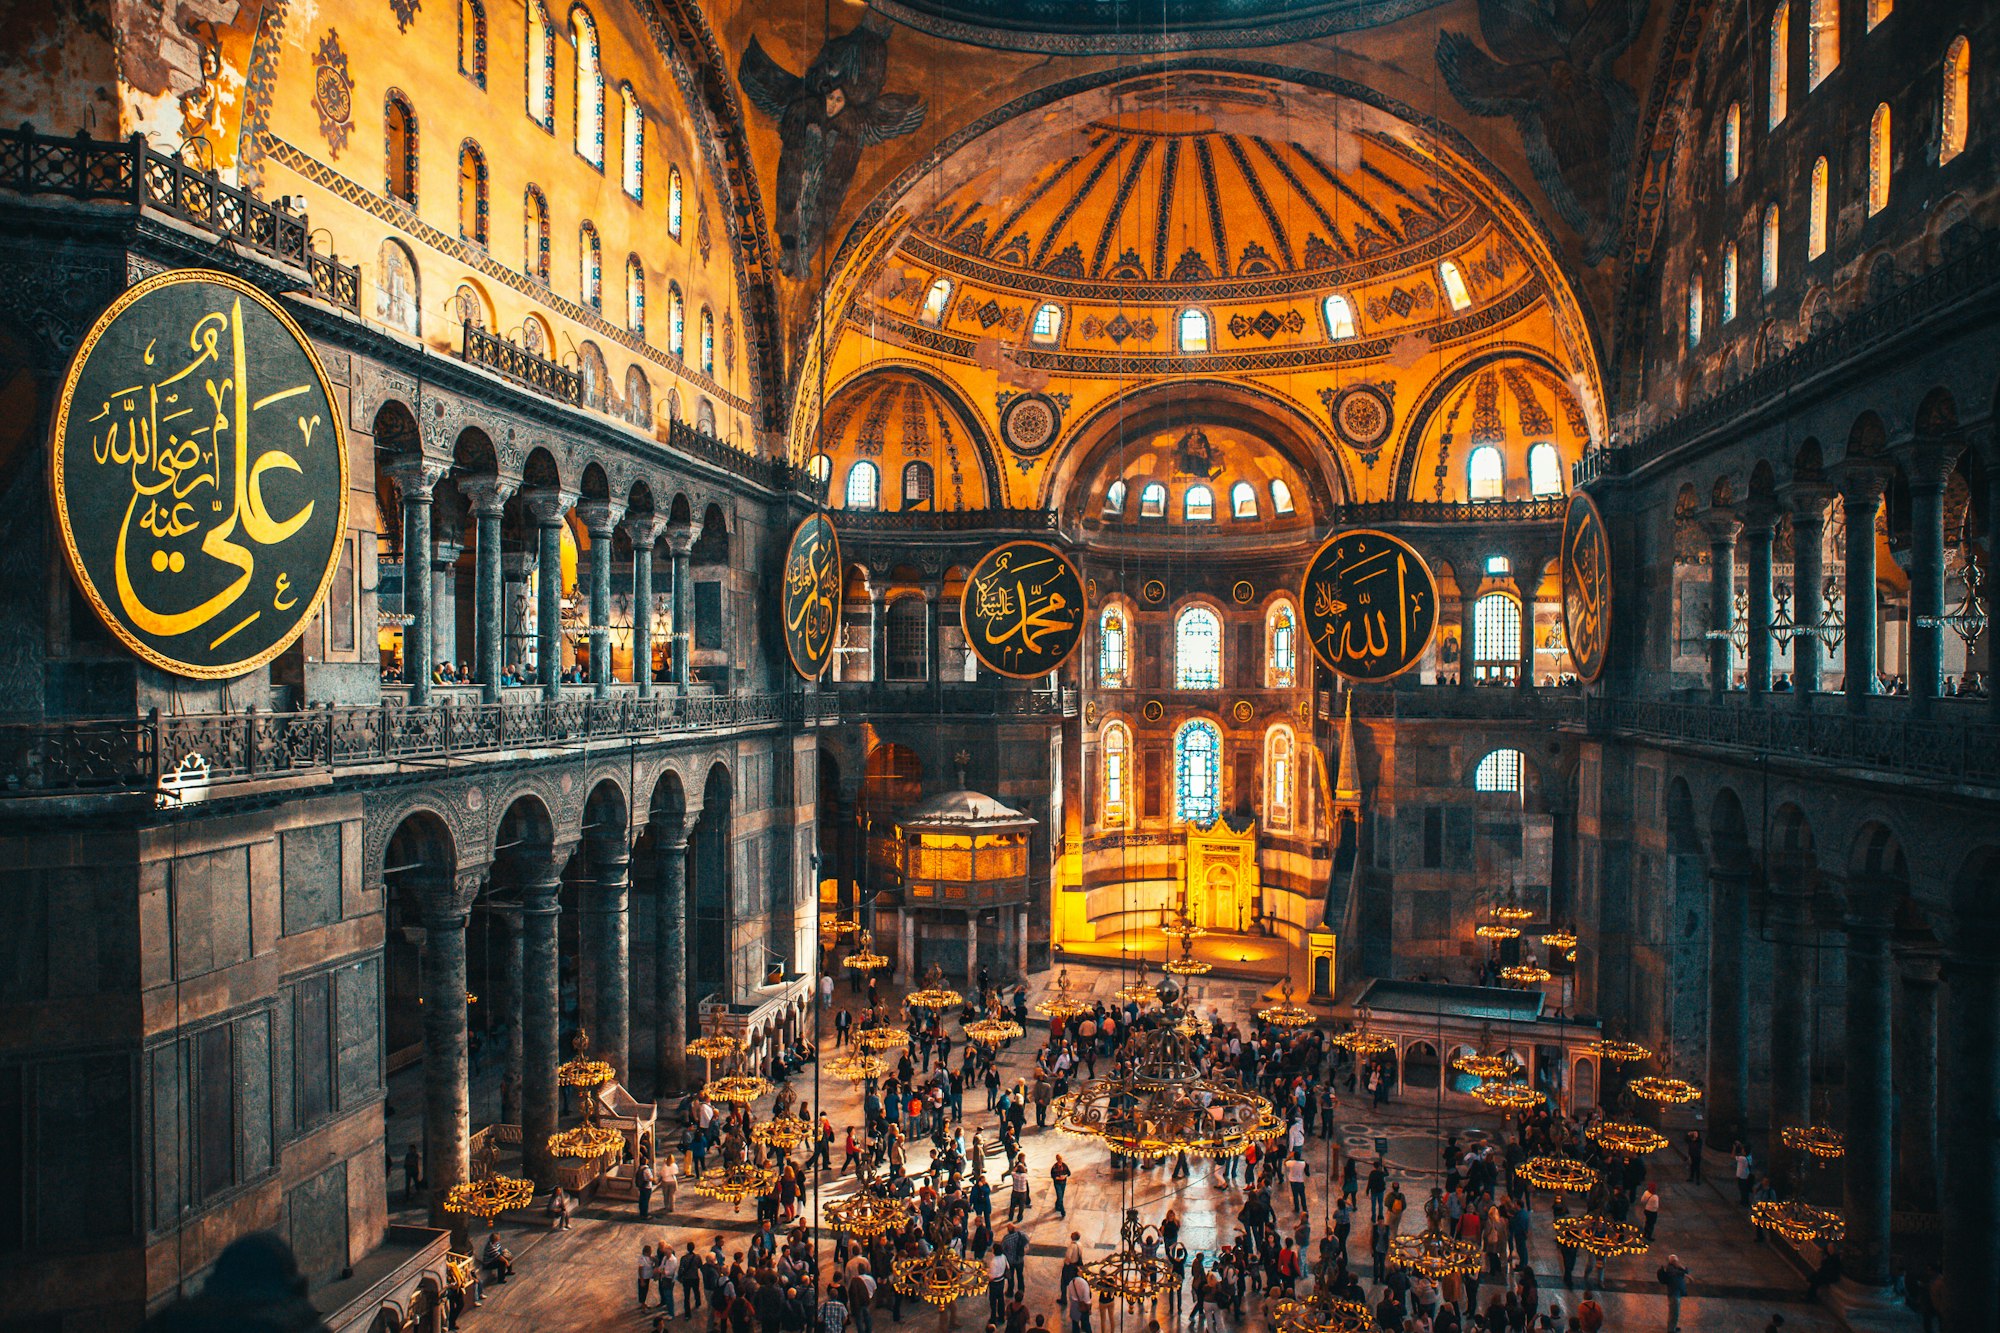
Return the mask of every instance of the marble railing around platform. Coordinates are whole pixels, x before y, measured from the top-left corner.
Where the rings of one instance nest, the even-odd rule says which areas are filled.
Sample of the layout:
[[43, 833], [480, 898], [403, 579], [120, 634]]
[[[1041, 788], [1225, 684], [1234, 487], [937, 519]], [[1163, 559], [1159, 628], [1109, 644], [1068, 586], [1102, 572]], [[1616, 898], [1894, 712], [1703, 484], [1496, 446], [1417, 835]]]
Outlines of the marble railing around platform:
[[199, 800], [217, 786], [417, 760], [555, 747], [590, 741], [785, 725], [814, 726], [839, 719], [839, 701], [834, 695], [764, 694], [616, 696], [602, 699], [583, 694], [556, 699], [512, 700], [496, 704], [453, 702], [414, 707], [390, 698], [373, 707], [321, 707], [282, 712], [170, 715], [0, 725], [0, 797], [153, 792], [163, 806]]

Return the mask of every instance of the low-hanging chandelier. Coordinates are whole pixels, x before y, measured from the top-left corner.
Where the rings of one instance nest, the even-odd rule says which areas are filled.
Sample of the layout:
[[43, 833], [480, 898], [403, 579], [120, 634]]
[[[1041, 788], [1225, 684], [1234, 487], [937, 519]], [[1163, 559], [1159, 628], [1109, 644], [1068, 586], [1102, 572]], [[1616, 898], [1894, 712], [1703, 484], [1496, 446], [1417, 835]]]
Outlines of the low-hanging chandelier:
[[1599, 1173], [1585, 1163], [1566, 1156], [1550, 1154], [1530, 1158], [1517, 1168], [1517, 1174], [1533, 1188], [1560, 1193], [1582, 1193], [1595, 1188], [1600, 1178]]
[[826, 1074], [832, 1077], [854, 1082], [863, 1082], [882, 1077], [889, 1067], [879, 1056], [863, 1052], [847, 1052], [827, 1060], [823, 1067]]
[[1372, 1008], [1365, 1005], [1357, 1006], [1355, 1024], [1346, 1031], [1334, 1035], [1330, 1040], [1333, 1044], [1346, 1050], [1357, 1059], [1368, 1059], [1389, 1053], [1396, 1048], [1393, 1039], [1371, 1032]]
[[902, 1231], [912, 1220], [911, 1210], [903, 1201], [871, 1192], [866, 1192], [828, 1203], [823, 1210], [824, 1221], [830, 1229], [865, 1240]]
[[1127, 1207], [1120, 1231], [1121, 1246], [1103, 1259], [1084, 1265], [1083, 1271], [1092, 1290], [1102, 1299], [1122, 1300], [1132, 1307], [1147, 1306], [1176, 1285], [1176, 1274], [1170, 1262], [1157, 1256], [1161, 1241], [1157, 1230], [1141, 1222], [1138, 1209]]
[[1633, 1079], [1627, 1086], [1634, 1096], [1659, 1105], [1684, 1105], [1700, 1100], [1702, 1094], [1697, 1086], [1685, 1080], [1666, 1076], [1647, 1075]]
[[925, 977], [923, 986], [910, 992], [906, 997], [906, 1003], [912, 1007], [930, 1010], [942, 1010], [964, 1004], [963, 994], [945, 984], [945, 978], [941, 966], [934, 962]]
[[1649, 1126], [1634, 1123], [1605, 1121], [1590, 1127], [1585, 1133], [1606, 1152], [1642, 1156], [1663, 1149], [1667, 1146], [1667, 1139]]
[[1059, 971], [1056, 981], [1036, 1008], [1038, 1012], [1060, 1023], [1092, 1012], [1093, 1005], [1073, 988], [1065, 967]]
[[930, 1254], [897, 1260], [894, 1264], [891, 1279], [895, 1289], [903, 1295], [944, 1307], [950, 1307], [960, 1300], [986, 1290], [988, 1282], [987, 1268], [983, 1262], [960, 1254], [947, 1246], [940, 1246]]
[[1589, 1213], [1556, 1219], [1551, 1226], [1558, 1242], [1600, 1258], [1606, 1258], [1643, 1253], [1648, 1247], [1648, 1242], [1640, 1228], [1597, 1213]]
[[442, 1204], [444, 1211], [457, 1215], [482, 1218], [491, 1227], [500, 1214], [528, 1206], [533, 1201], [535, 1190], [530, 1180], [502, 1175], [488, 1175], [476, 1180], [462, 1182], [451, 1187]]
[[1153, 1161], [1182, 1154], [1205, 1159], [1239, 1154], [1252, 1144], [1270, 1144], [1283, 1137], [1287, 1129], [1269, 1100], [1229, 1082], [1204, 1076], [1190, 1038], [1171, 1025], [1134, 1033], [1112, 1071], [1055, 1100], [1052, 1106], [1058, 1128], [1071, 1135], [1094, 1139], [1116, 1155]]
[[1397, 1265], [1437, 1280], [1452, 1274], [1467, 1274], [1479, 1271], [1485, 1264], [1485, 1253], [1480, 1245], [1439, 1232], [1426, 1232], [1395, 1236], [1392, 1241], [1392, 1258]]
[[1785, 1127], [1781, 1133], [1781, 1140], [1786, 1147], [1821, 1160], [1832, 1160], [1845, 1156], [1845, 1135], [1837, 1129], [1828, 1126], [1810, 1125]]
[[842, 965], [851, 969], [867, 972], [877, 971], [889, 966], [890, 960], [884, 955], [874, 952], [872, 930], [862, 929], [856, 934], [856, 950], [842, 958]]
[[1773, 1231], [1796, 1243], [1811, 1241], [1823, 1243], [1839, 1242], [1845, 1238], [1844, 1220], [1838, 1212], [1796, 1200], [1774, 1201], [1767, 1200], [1754, 1203], [1751, 1210], [1752, 1224], [1762, 1229]]
[[1275, 1027], [1288, 1028], [1302, 1027], [1314, 1022], [1314, 1016], [1309, 1010], [1294, 1002], [1292, 981], [1289, 975], [1282, 979], [1279, 989], [1280, 998], [1277, 1004], [1257, 1010], [1259, 1020]]

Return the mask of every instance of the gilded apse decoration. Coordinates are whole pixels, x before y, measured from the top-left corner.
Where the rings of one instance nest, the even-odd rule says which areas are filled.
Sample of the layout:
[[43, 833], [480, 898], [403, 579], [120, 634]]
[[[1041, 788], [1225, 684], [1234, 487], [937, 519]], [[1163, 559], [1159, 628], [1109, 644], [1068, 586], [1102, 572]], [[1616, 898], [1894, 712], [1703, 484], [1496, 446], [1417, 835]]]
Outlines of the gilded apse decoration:
[[827, 41], [802, 75], [795, 75], [770, 58], [753, 35], [739, 65], [739, 78], [749, 103], [777, 123], [781, 146], [777, 175], [775, 228], [780, 250], [779, 267], [788, 276], [805, 279], [849, 188], [864, 149], [914, 132], [923, 122], [927, 106], [917, 95], [883, 92], [887, 69], [887, 20], [868, 13], [855, 29]]
[[1056, 549], [1039, 542], [1015, 541], [999, 545], [979, 561], [966, 581], [960, 609], [967, 639], [981, 663], [998, 674], [1019, 679], [1039, 677], [1062, 667], [1080, 641], [1086, 609], [1081, 576], [1074, 565]]
[[328, 143], [331, 156], [336, 158], [346, 144], [352, 128], [352, 85], [347, 56], [339, 41], [337, 30], [329, 29], [313, 56], [313, 99], [322, 135]]
[[1322, 394], [1337, 438], [1371, 464], [1389, 438], [1394, 422], [1394, 405], [1382, 388], [1373, 384], [1356, 384], [1340, 390], [1323, 390]]
[[346, 441], [329, 382], [304, 333], [274, 301], [236, 277], [203, 269], [163, 272], [127, 290], [97, 319], [70, 365], [52, 432], [50, 475], [55, 512], [74, 578], [102, 621], [133, 652], [164, 671], [201, 679], [232, 678], [266, 664], [297, 639], [332, 584], [346, 530], [349, 473]]
[[1397, 537], [1371, 529], [1352, 529], [1334, 534], [1318, 550], [1306, 571], [1300, 597], [1305, 631], [1322, 663], [1349, 681], [1374, 682], [1391, 679], [1419, 663], [1437, 627], [1438, 597], [1434, 577], [1420, 553]]
[[1009, 449], [1019, 457], [1030, 458], [1039, 456], [1050, 448], [1059, 434], [1061, 419], [1058, 404], [1045, 394], [1029, 393], [1010, 398], [1002, 412], [1001, 433]]
[[1604, 670], [1608, 648], [1612, 609], [1611, 551], [1603, 518], [1591, 497], [1580, 491], [1570, 497], [1562, 534], [1559, 565], [1565, 640], [1579, 678], [1587, 684], [1596, 682]]
[[785, 645], [794, 669], [806, 680], [820, 680], [832, 658], [841, 613], [843, 586], [838, 536], [828, 515], [815, 513], [802, 521], [795, 530], [788, 545], [783, 571], [782, 609]]

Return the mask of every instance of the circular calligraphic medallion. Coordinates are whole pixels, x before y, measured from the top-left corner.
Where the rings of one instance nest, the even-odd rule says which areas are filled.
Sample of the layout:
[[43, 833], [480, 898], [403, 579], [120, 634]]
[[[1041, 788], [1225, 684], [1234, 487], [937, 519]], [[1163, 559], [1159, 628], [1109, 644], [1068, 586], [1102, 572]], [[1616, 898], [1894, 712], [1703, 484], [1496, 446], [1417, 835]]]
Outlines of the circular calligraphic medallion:
[[1142, 714], [1148, 721], [1157, 722], [1163, 719], [1165, 710], [1162, 701], [1155, 699], [1145, 701], [1142, 710]]
[[1254, 716], [1254, 707], [1248, 700], [1240, 699], [1233, 704], [1231, 716], [1239, 724], [1247, 724]]
[[1166, 590], [1164, 583], [1156, 579], [1147, 581], [1142, 587], [1141, 594], [1146, 603], [1157, 605], [1165, 600]]
[[967, 639], [978, 659], [993, 672], [1013, 678], [1035, 678], [1057, 669], [1068, 659], [1080, 640], [1086, 611], [1082, 577], [1074, 565], [1056, 548], [1034, 541], [1011, 541], [992, 549], [980, 560], [966, 580], [961, 602], [961, 617]]
[[843, 578], [837, 533], [828, 515], [814, 514], [801, 521], [790, 539], [783, 568], [781, 608], [785, 646], [794, 669], [806, 680], [820, 680], [832, 659], [842, 608]]
[[1233, 586], [1231, 592], [1232, 600], [1239, 605], [1247, 605], [1255, 600], [1256, 592], [1254, 585], [1248, 581], [1238, 581]]
[[1386, 533], [1368, 529], [1352, 529], [1334, 534], [1319, 548], [1306, 570], [1300, 596], [1305, 630], [1321, 663], [1348, 680], [1370, 682], [1390, 679], [1418, 664], [1437, 626], [1438, 596], [1435, 581], [1423, 557], [1405, 541]]
[[1055, 441], [1060, 429], [1060, 411], [1057, 404], [1044, 394], [1031, 394], [1018, 395], [1009, 401], [1001, 417], [1002, 435], [1010, 449], [1018, 456], [1032, 458], [1046, 452]]
[[50, 475], [53, 506], [74, 578], [104, 624], [133, 652], [162, 670], [197, 679], [229, 679], [265, 665], [292, 644], [317, 612], [343, 563], [349, 479], [346, 439], [328, 380], [306, 337], [289, 315], [261, 291], [227, 273], [178, 269], [151, 278], [125, 291], [92, 326], [69, 367], [52, 430]]
[[1365, 452], [1379, 449], [1389, 436], [1394, 420], [1393, 406], [1383, 392], [1372, 385], [1354, 385], [1340, 392], [1332, 401], [1330, 412], [1336, 435], [1349, 447]]
[[1580, 491], [1572, 495], [1564, 519], [1559, 564], [1565, 641], [1579, 679], [1586, 683], [1596, 682], [1604, 670], [1608, 650], [1612, 611], [1611, 551], [1601, 512], [1587, 494]]

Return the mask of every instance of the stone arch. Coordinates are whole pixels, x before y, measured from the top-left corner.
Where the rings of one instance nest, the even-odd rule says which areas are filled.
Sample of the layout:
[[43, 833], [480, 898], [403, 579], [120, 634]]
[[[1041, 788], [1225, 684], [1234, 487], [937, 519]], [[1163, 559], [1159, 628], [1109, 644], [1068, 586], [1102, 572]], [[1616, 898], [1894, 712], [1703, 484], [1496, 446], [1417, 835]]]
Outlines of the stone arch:
[[1669, 780], [1666, 793], [1666, 824], [1668, 836], [1668, 849], [1669, 853], [1700, 854], [1702, 848], [1691, 790], [1685, 776], [1676, 774]]
[[1709, 818], [1709, 843], [1712, 862], [1716, 867], [1739, 871], [1747, 869], [1751, 861], [1752, 845], [1741, 799], [1734, 789], [1725, 785], [1718, 788], [1712, 800]]

